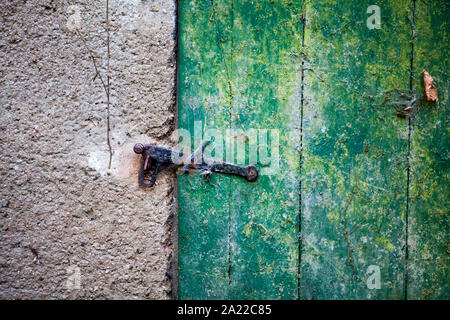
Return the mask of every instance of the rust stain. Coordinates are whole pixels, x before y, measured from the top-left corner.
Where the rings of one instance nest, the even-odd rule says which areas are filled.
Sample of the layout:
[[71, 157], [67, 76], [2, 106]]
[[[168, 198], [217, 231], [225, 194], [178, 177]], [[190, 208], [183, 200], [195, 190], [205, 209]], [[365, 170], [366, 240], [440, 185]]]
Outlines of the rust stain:
[[130, 150], [132, 143], [127, 143], [118, 148], [115, 152], [115, 159], [114, 159], [111, 171], [110, 171], [112, 175], [120, 180], [125, 182], [129, 184], [134, 184], [137, 178], [140, 166], [140, 157], [138, 157]]

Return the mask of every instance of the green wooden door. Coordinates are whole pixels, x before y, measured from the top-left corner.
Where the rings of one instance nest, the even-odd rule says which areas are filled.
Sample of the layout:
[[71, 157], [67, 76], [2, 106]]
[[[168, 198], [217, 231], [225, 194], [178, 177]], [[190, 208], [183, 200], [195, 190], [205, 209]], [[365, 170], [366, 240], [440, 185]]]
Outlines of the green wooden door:
[[[380, 26], [375, 25], [373, 1], [212, 0], [179, 0], [178, 122], [182, 144], [191, 151], [200, 145], [200, 140], [214, 140], [207, 154], [219, 159], [239, 164], [255, 163], [262, 169], [258, 182], [248, 183], [243, 178], [214, 174], [207, 181], [200, 172], [178, 176], [178, 297], [184, 299], [368, 299], [449, 298], [448, 277], [448, 100], [447, 55], [448, 5], [441, 1], [384, 0], [376, 2], [380, 12]], [[435, 77], [441, 100], [437, 103], [418, 103], [412, 118], [398, 118], [395, 113], [405, 99], [424, 95], [420, 72], [424, 67]]]

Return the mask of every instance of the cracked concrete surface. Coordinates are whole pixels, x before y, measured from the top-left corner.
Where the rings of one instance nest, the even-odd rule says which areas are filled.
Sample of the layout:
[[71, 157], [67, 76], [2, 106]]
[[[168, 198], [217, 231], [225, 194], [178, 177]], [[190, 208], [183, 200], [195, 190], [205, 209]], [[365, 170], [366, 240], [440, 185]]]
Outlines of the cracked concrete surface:
[[175, 211], [174, 173], [161, 173], [153, 190], [143, 190], [137, 187], [137, 169], [139, 157], [132, 152], [133, 143], [155, 141], [162, 145], [171, 145], [170, 136], [173, 130], [175, 107], [175, 2], [162, 0], [110, 0], [111, 50], [111, 131], [113, 154], [112, 168], [108, 170], [108, 148], [106, 142], [105, 95], [98, 78], [93, 81], [95, 73], [88, 53], [72, 28], [80, 28], [96, 58], [104, 78], [106, 64], [105, 1], [12, 0], [0, 2], [0, 167], [1, 173], [0, 204], [0, 299], [56, 299], [60, 298], [103, 299], [166, 299], [171, 297], [171, 283], [167, 276], [173, 256], [172, 221]]

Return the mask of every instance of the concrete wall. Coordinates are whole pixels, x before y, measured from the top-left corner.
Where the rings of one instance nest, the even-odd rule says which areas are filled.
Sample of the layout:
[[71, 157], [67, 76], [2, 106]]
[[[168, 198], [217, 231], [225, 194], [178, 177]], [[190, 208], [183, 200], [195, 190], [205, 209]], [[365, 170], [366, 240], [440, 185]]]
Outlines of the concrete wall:
[[111, 58], [111, 141], [113, 152], [112, 168], [108, 170], [108, 149], [106, 139], [106, 96], [98, 77], [94, 80], [95, 71], [89, 54], [74, 29], [78, 27], [97, 58], [100, 72], [106, 81], [106, 43], [105, 20], [106, 1], [13, 0], [0, 2], [0, 185], [0, 299], [96, 298], [103, 299], [165, 299], [171, 297], [171, 282], [167, 275], [173, 258], [172, 220], [175, 210], [174, 173], [162, 173], [154, 189], [144, 190], [137, 187], [137, 167], [139, 158], [131, 149], [136, 142], [158, 141], [162, 145], [169, 145], [174, 123], [175, 99], [175, 2], [166, 0], [110, 0]]

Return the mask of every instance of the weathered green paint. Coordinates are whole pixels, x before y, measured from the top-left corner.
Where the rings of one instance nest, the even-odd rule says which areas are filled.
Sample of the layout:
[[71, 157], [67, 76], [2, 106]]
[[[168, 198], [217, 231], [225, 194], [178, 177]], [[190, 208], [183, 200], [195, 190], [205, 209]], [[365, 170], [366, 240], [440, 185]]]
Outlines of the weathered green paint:
[[[208, 298], [213, 299], [224, 299], [228, 297], [229, 287], [229, 251], [230, 189], [231, 177], [213, 173], [210, 183], [205, 183], [203, 178], [197, 174], [178, 176], [179, 267], [179, 285], [178, 292], [179, 298], [192, 299]], [[230, 102], [228, 88], [227, 68], [224, 62], [223, 40], [226, 36], [224, 28], [230, 24], [228, 10], [224, 0], [214, 8], [211, 1], [179, 1], [179, 50], [178, 101], [179, 127], [189, 130], [194, 137], [194, 121], [202, 121], [204, 125], [221, 128], [229, 127]], [[194, 143], [199, 145], [199, 140]]]
[[[300, 2], [284, 1], [242, 1], [234, 1], [233, 11], [234, 19], [233, 29], [232, 86], [233, 90], [232, 127], [236, 129], [260, 129], [279, 130], [279, 168], [271, 175], [265, 174], [269, 168], [262, 163], [260, 157], [258, 163], [262, 168], [262, 176], [256, 184], [250, 184], [241, 179], [234, 179], [231, 206], [231, 277], [230, 296], [237, 299], [296, 299], [298, 292], [298, 225], [299, 203], [299, 156], [297, 148], [300, 134], [299, 127], [301, 79], [301, 60], [297, 58], [302, 49], [302, 7]], [[273, 170], [276, 163], [271, 163]]]
[[[404, 277], [404, 237], [406, 198], [407, 147], [408, 139], [406, 121], [396, 117], [394, 108], [388, 100], [396, 97], [392, 90], [408, 93], [409, 89], [411, 44], [410, 1], [402, 0], [377, 1], [382, 13], [382, 29], [369, 30], [365, 22], [369, 16], [365, 11], [374, 1], [338, 1], [317, 0], [308, 2], [306, 18], [310, 22], [306, 25], [305, 44], [308, 63], [306, 67], [303, 133], [303, 154], [301, 271], [301, 299], [403, 299]], [[381, 289], [368, 289], [366, 272], [371, 265], [379, 266], [381, 273]]]
[[[205, 135], [208, 128], [242, 130], [232, 132], [223, 146], [228, 159], [241, 165], [255, 160], [248, 157], [249, 144], [256, 136], [254, 129], [276, 129], [280, 131], [280, 169], [273, 175], [262, 174], [256, 183], [251, 184], [240, 178], [214, 174], [208, 183], [197, 173], [178, 176], [179, 260], [178, 298], [200, 299], [403, 299], [407, 293], [409, 298], [449, 298], [448, 275], [449, 228], [448, 213], [448, 75], [448, 4], [441, 1], [418, 1], [415, 8], [413, 0], [387, 0], [375, 2], [381, 8], [381, 29], [368, 30], [366, 8], [375, 3], [369, 0], [356, 1], [318, 0], [304, 1], [278, 0], [179, 0], [179, 127]], [[423, 95], [421, 70], [425, 67], [437, 81], [440, 100], [438, 105], [422, 104], [413, 122], [410, 137], [408, 120], [394, 116], [404, 95], [410, 95], [412, 18], [415, 11], [416, 17], [414, 90], [417, 96]], [[369, 265], [380, 267], [381, 289], [370, 289], [367, 285]], [[245, 140], [247, 158], [239, 163], [236, 150], [230, 151], [230, 146]], [[259, 158], [258, 164], [264, 171], [271, 167]], [[410, 181], [408, 185], [408, 153], [410, 153]], [[306, 16], [307, 23], [303, 31], [302, 15]], [[195, 121], [201, 121], [201, 127], [195, 127]]]
[[[272, 175], [265, 174], [272, 164], [259, 161], [262, 173], [257, 182], [251, 184], [240, 178], [214, 175], [209, 183], [194, 174], [179, 177], [179, 298], [188, 298], [296, 299], [298, 290], [299, 153], [298, 155], [301, 74], [300, 61], [302, 32], [301, 7], [285, 0], [244, 1], [215, 0], [211, 1], [180, 1], [179, 127], [194, 131], [194, 121], [203, 121], [203, 133], [209, 128], [226, 129], [243, 130], [250, 140], [258, 136], [249, 129], [277, 129], [280, 135], [280, 169]], [[243, 138], [236, 130], [236, 138], [226, 139], [225, 150]], [[228, 154], [233, 154], [232, 162], [238, 162], [235, 150]]]
[[448, 54], [450, 41], [448, 34], [450, 27], [449, 19], [450, 13], [450, 4], [446, 1], [427, 1], [419, 0], [416, 5], [416, 39], [414, 49], [414, 87], [416, 95], [420, 97], [424, 96], [423, 78], [422, 69], [427, 70], [432, 76], [438, 89], [439, 102], [422, 103], [412, 122], [411, 143], [411, 172], [410, 193], [408, 279], [408, 299], [450, 299], [449, 259], [450, 247], [449, 201], [450, 197], [449, 172], [450, 143], [449, 124], [450, 115], [449, 108], [449, 79], [450, 59]]

